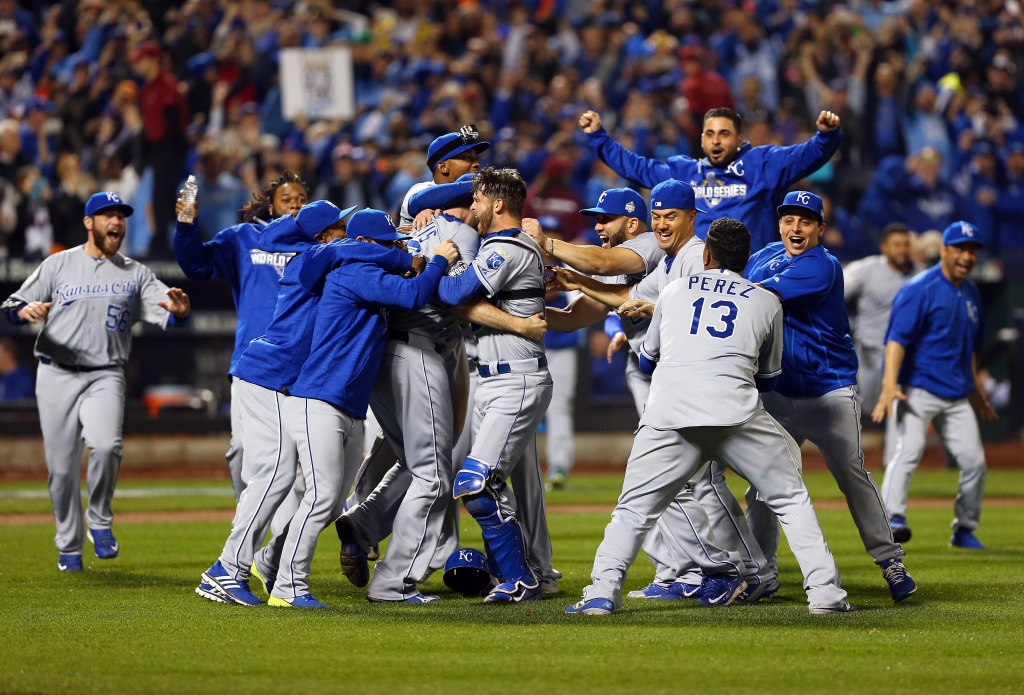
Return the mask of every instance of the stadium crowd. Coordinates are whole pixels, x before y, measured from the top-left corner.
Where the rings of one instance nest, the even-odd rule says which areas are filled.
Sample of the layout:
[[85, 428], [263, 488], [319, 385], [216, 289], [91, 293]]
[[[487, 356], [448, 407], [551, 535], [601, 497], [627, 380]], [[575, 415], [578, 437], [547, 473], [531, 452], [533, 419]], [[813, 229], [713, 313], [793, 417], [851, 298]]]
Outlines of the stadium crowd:
[[[204, 237], [232, 224], [250, 193], [286, 169], [301, 173], [315, 197], [396, 211], [410, 185], [429, 178], [425, 150], [432, 138], [471, 122], [493, 144], [482, 163], [515, 165], [531, 185], [527, 214], [559, 216], [569, 239], [588, 232], [577, 210], [594, 202], [603, 189], [628, 184], [597, 159], [576, 123], [583, 110], [594, 109], [615, 138], [636, 153], [659, 158], [685, 153], [699, 158], [700, 117], [709, 107], [731, 106], [743, 114], [745, 138], [754, 145], [799, 143], [814, 134], [814, 118], [824, 108], [842, 116], [843, 144], [834, 159], [802, 184], [825, 197], [829, 230], [824, 245], [844, 262], [876, 252], [885, 225], [900, 221], [919, 234], [964, 218], [979, 227], [989, 254], [1003, 258], [1024, 255], [1024, 92], [1019, 73], [1024, 55], [1024, 27], [1018, 3], [999, 0], [856, 0], [849, 5], [822, 0], [586, 2], [582, 0], [532, 0], [521, 3], [356, 0], [339, 9], [325, 0], [66, 0], [60, 3], [0, 1], [0, 253], [36, 259], [84, 241], [83, 208], [90, 192], [114, 190], [146, 213], [130, 218], [126, 252], [139, 257], [169, 256], [176, 192], [189, 173], [198, 176]], [[284, 121], [277, 68], [281, 48], [350, 45], [355, 67], [356, 117], [344, 122]]]

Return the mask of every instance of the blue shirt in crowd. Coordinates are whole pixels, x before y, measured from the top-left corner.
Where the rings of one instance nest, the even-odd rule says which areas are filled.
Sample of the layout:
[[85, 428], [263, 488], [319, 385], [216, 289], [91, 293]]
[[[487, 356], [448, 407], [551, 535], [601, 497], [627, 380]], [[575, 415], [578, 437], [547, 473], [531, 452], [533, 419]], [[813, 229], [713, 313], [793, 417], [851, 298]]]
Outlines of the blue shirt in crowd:
[[35, 384], [33, 376], [24, 367], [18, 366], [14, 369], [0, 378], [0, 400], [15, 400], [35, 398]]
[[839, 261], [820, 245], [790, 259], [782, 242], [774, 242], [749, 258], [744, 275], [750, 281], [760, 283], [780, 296], [784, 313], [783, 369], [774, 390], [786, 396], [796, 398], [820, 396], [837, 389], [855, 384], [858, 365], [845, 304], [843, 274]]
[[724, 169], [714, 168], [706, 157], [698, 160], [683, 155], [672, 157], [666, 162], [645, 158], [627, 150], [611, 138], [604, 128], [588, 135], [589, 142], [604, 162], [618, 174], [647, 188], [652, 188], [660, 182], [673, 178], [687, 182], [694, 187], [698, 205], [712, 214], [698, 214], [695, 223], [696, 234], [703, 240], [712, 221], [719, 217], [729, 217], [742, 221], [751, 233], [751, 252], [756, 252], [779, 238], [775, 209], [782, 201], [789, 187], [821, 167], [835, 154], [841, 143], [840, 129], [817, 133], [806, 143], [787, 147], [767, 146], [752, 148], [748, 143], [741, 147], [738, 157]]
[[899, 375], [900, 384], [924, 389], [940, 398], [954, 400], [966, 397], [974, 388], [972, 363], [974, 354], [982, 347], [984, 335], [982, 310], [979, 291], [973, 281], [965, 279], [959, 288], [948, 280], [938, 265], [914, 277], [897, 293], [892, 306], [886, 340], [899, 342], [906, 351]]

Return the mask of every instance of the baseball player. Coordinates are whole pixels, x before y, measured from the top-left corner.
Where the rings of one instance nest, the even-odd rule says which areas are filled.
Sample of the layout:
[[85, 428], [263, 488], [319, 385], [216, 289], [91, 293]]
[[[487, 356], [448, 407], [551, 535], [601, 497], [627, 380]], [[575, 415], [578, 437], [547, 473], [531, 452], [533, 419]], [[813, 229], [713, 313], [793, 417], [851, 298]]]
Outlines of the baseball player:
[[[168, 288], [147, 267], [118, 253], [125, 235], [125, 220], [134, 210], [112, 191], [93, 194], [86, 203], [84, 223], [89, 235], [85, 244], [49, 256], [1, 306], [13, 324], [43, 324], [34, 346], [39, 363], [36, 391], [48, 473], [48, 483], [57, 529], [55, 544], [59, 551], [59, 571], [82, 571], [82, 551], [87, 534], [99, 559], [109, 559], [119, 555], [119, 545], [112, 532], [113, 513], [111, 504], [120, 468], [125, 390], [124, 366], [130, 353], [133, 325], [139, 320], [164, 327], [184, 324], [190, 316], [190, 298], [179, 288]], [[83, 442], [90, 450], [87, 476], [89, 501], [86, 516], [88, 531], [83, 523], [79, 483]]]
[[[707, 525], [708, 515], [696, 498], [697, 491], [687, 485], [645, 541], [644, 548], [657, 570], [655, 581], [647, 588], [631, 593], [630, 597], [664, 600], [698, 598], [704, 576], [726, 574], [735, 571], [745, 576], [750, 589], [744, 600], [754, 601], [775, 590], [775, 572], [761, 556], [753, 537], [741, 522], [726, 524], [722, 536], [730, 543], [727, 547]], [[654, 271], [636, 284], [608, 284], [565, 270], [558, 270], [559, 282], [565, 289], [581, 289], [589, 299], [613, 309], [628, 306], [646, 305], [648, 318], [653, 312], [653, 304], [671, 282], [703, 270], [702, 260], [703, 242], [693, 233], [696, 211], [694, 191], [688, 184], [672, 179], [657, 185], [652, 192], [652, 224], [658, 245], [666, 253]], [[629, 332], [633, 349], [638, 353], [649, 322], [647, 318], [630, 312], [623, 324]], [[731, 498], [731, 493], [714, 494], [711, 473], [702, 471], [693, 484], [701, 484], [710, 501]], [[741, 513], [734, 497], [730, 508], [720, 501], [715, 504], [725, 515]], [[561, 321], [551, 312], [551, 327], [557, 331]], [[681, 542], [686, 548], [685, 555], [676, 552]], [[743, 533], [749, 537], [746, 542], [738, 536]], [[578, 313], [575, 304], [570, 313]], [[589, 309], [580, 314], [592, 314]]]
[[[399, 234], [387, 214], [377, 210], [362, 210], [351, 217], [348, 239], [310, 251], [298, 275], [304, 290], [322, 296], [315, 315], [310, 352], [281, 409], [283, 428], [296, 447], [305, 482], [305, 493], [289, 526], [268, 602], [269, 606], [317, 608], [326, 607], [309, 592], [308, 577], [317, 539], [323, 529], [341, 514], [345, 491], [350, 487], [362, 455], [362, 420], [365, 416], [387, 341], [388, 309], [420, 310], [435, 294], [441, 277], [458, 257], [458, 248], [448, 239], [435, 246], [436, 253], [420, 275], [409, 280], [390, 273], [374, 262], [351, 259], [337, 247], [363, 243], [392, 248], [407, 235]], [[413, 531], [416, 523], [439, 525], [444, 513], [443, 506], [432, 514], [428, 503], [417, 520], [400, 510], [395, 532]], [[418, 465], [415, 474], [434, 476], [432, 498], [439, 498], [447, 473], [436, 460]], [[413, 583], [411, 593], [398, 599], [424, 603], [437, 599], [420, 594]], [[424, 571], [436, 541], [427, 537], [420, 571]], [[415, 482], [405, 501], [415, 503], [420, 492]]]
[[432, 173], [432, 180], [415, 184], [408, 191], [402, 205], [400, 213], [400, 226], [415, 224], [415, 228], [419, 229], [425, 226], [434, 215], [435, 208], [425, 208], [418, 214], [409, 214], [409, 200], [417, 193], [429, 187], [442, 183], [452, 183], [467, 173], [480, 171], [479, 154], [490, 148], [490, 142], [479, 140], [479, 134], [474, 125], [465, 125], [457, 132], [448, 133], [433, 140], [428, 147], [427, 156], [427, 165]]
[[[842, 267], [819, 243], [825, 228], [820, 197], [803, 190], [788, 193], [778, 210], [781, 242], [772, 243], [751, 257], [744, 274], [749, 281], [759, 283], [780, 297], [785, 315], [785, 335], [782, 374], [774, 391], [763, 395], [764, 408], [800, 443], [807, 439], [817, 445], [845, 497], [867, 551], [882, 569], [894, 603], [906, 599], [918, 589], [900, 559], [905, 555], [901, 546], [894, 541], [882, 502], [870, 473], [865, 470], [860, 440], [860, 412], [854, 389], [857, 363], [845, 307]], [[779, 525], [753, 483], [746, 494], [748, 523], [767, 559], [775, 567]]]
[[[223, 277], [230, 283], [238, 317], [231, 367], [235, 364], [251, 340], [263, 334], [274, 312], [280, 280], [291, 254], [278, 254], [261, 251], [258, 246], [260, 234], [268, 222], [284, 215], [295, 216], [308, 199], [306, 186], [298, 176], [286, 170], [241, 211], [241, 222], [218, 233], [211, 241], [203, 242], [200, 234], [198, 205], [193, 208], [193, 223], [177, 222], [174, 245], [177, 262], [188, 278], [194, 281], [208, 281]], [[244, 488], [243, 453], [238, 425], [240, 407], [232, 379], [231, 417], [232, 429], [230, 444], [226, 457], [236, 499]], [[176, 211], [179, 217], [186, 211], [184, 201], [179, 198]]]
[[[295, 482], [299, 459], [297, 446], [284, 427], [282, 408], [309, 354], [320, 296], [305, 289], [299, 278], [308, 250], [346, 235], [345, 217], [355, 208], [340, 210], [327, 201], [316, 201], [303, 207], [295, 218], [284, 216], [267, 225], [260, 238], [260, 249], [266, 252], [294, 254], [285, 269], [274, 315], [264, 335], [252, 340], [230, 373], [238, 380], [237, 394], [241, 404], [240, 429], [250, 475], [247, 485], [239, 499], [231, 531], [219, 558], [203, 575], [195, 593], [212, 601], [251, 606], [261, 603], [248, 586], [254, 555], [267, 525]], [[413, 267], [413, 259], [405, 252], [369, 244], [352, 243], [332, 248], [337, 255], [376, 263], [390, 272], [405, 273]]]
[[[782, 369], [782, 310], [779, 299], [738, 275], [747, 260], [750, 241], [746, 228], [736, 220], [718, 219], [709, 228], [703, 252], [704, 271], [667, 286], [659, 298], [641, 352], [644, 368], [653, 371], [652, 389], [627, 466], [623, 489], [595, 558], [591, 585], [584, 589], [582, 600], [566, 609], [571, 614], [607, 615], [622, 605], [621, 587], [647, 533], [709, 458], [721, 461], [763, 489], [767, 501], [784, 519], [787, 536], [801, 568], [812, 615], [857, 610], [847, 602], [836, 565], [823, 536], [800, 473], [800, 453], [762, 406], [757, 392], [770, 390]], [[745, 588], [743, 577], [734, 574], [714, 577], [706, 584], [700, 603], [728, 604]]]
[[883, 481], [882, 496], [889, 514], [894, 536], [909, 540], [912, 532], [906, 522], [907, 494], [912, 476], [923, 452], [927, 428], [933, 420], [941, 422], [940, 436], [961, 469], [954, 511], [952, 546], [977, 550], [985, 547], [973, 534], [979, 524], [986, 464], [976, 416], [989, 423], [998, 419], [977, 377], [977, 354], [983, 344], [984, 335], [980, 293], [969, 276], [982, 245], [976, 228], [965, 222], [956, 222], [944, 229], [940, 263], [911, 280], [896, 294], [887, 330], [882, 391], [871, 417], [877, 422], [888, 416], [886, 438], [894, 443]]
[[727, 216], [744, 222], [751, 231], [751, 251], [759, 250], [776, 239], [775, 222], [772, 211], [780, 202], [787, 189], [828, 162], [841, 145], [840, 118], [832, 112], [822, 111], [816, 121], [817, 132], [808, 142], [788, 147], [764, 146], [753, 148], [745, 142], [741, 132], [742, 121], [739, 114], [729, 108], [714, 108], [704, 115], [701, 145], [706, 156], [698, 160], [682, 155], [672, 157], [666, 162], [646, 158], [627, 151], [603, 129], [599, 114], [589, 110], [580, 117], [579, 124], [601, 160], [619, 175], [650, 189], [662, 181], [673, 178], [687, 182], [694, 187], [697, 197], [712, 214], [698, 220], [696, 234], [703, 239], [711, 220], [716, 217]]
[[909, 231], [904, 224], [894, 223], [885, 228], [881, 254], [856, 261], [844, 268], [845, 282], [845, 301], [855, 303], [857, 312], [854, 328], [855, 347], [858, 360], [857, 385], [861, 407], [873, 408], [880, 394], [885, 338], [892, 303], [896, 294], [915, 273], [910, 256], [912, 241]]

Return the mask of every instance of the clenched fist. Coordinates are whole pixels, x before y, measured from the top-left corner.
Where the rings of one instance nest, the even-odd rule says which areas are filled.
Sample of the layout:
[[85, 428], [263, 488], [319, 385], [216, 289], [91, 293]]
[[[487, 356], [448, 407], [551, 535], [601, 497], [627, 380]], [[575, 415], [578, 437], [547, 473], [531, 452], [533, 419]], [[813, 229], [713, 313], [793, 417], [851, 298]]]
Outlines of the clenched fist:
[[836, 129], [840, 127], [840, 119], [838, 115], [830, 111], [822, 111], [817, 119], [816, 124], [818, 131], [823, 132], [827, 132]]
[[600, 115], [594, 111], [588, 110], [582, 114], [579, 120], [579, 127], [586, 133], [594, 133], [602, 128], [602, 123]]
[[454, 262], [459, 259], [460, 252], [456, 244], [450, 239], [446, 239], [439, 244], [435, 249], [435, 255], [440, 255], [446, 258], [449, 264]]

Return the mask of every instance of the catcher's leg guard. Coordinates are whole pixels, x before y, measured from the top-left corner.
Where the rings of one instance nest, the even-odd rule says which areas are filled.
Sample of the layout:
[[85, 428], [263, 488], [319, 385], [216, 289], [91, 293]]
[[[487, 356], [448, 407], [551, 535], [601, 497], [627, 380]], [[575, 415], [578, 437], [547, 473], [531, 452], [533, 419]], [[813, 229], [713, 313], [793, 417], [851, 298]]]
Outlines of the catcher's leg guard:
[[496, 568], [504, 580], [503, 585], [512, 585], [513, 591], [520, 586], [531, 589], [538, 586], [538, 581], [526, 561], [522, 530], [518, 522], [513, 518], [502, 520], [497, 501], [486, 491], [464, 497], [466, 508], [481, 526], [484, 541], [495, 562]]

